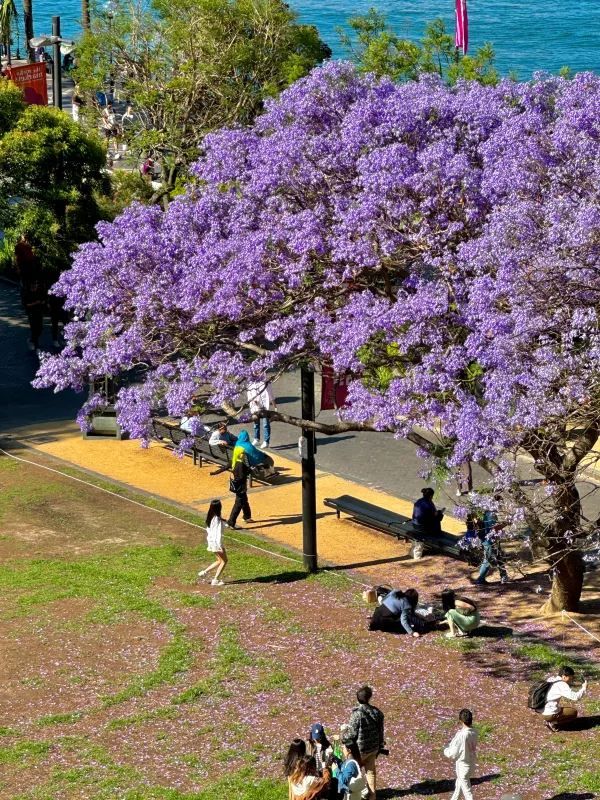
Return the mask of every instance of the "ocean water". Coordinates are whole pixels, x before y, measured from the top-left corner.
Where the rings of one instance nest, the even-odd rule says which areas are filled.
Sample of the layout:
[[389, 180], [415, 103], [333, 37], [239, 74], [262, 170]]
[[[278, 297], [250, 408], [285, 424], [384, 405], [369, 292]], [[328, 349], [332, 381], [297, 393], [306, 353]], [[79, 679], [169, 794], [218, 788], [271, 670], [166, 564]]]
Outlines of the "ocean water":
[[[537, 70], [554, 72], [567, 65], [574, 71], [592, 70], [600, 73], [600, 0], [468, 0], [471, 50], [488, 41], [494, 45], [498, 67], [503, 74], [514, 72], [522, 79], [527, 79]], [[408, 38], [419, 39], [427, 21], [442, 16], [450, 30], [454, 31], [454, 0], [327, 0], [287, 0], [299, 15], [300, 21], [315, 25], [338, 59], [345, 56], [336, 31], [352, 15], [365, 12], [372, 6], [385, 13], [396, 32]], [[79, 35], [80, 0], [34, 0], [34, 20], [36, 36], [51, 31], [51, 15], [60, 14], [63, 36], [75, 38]]]

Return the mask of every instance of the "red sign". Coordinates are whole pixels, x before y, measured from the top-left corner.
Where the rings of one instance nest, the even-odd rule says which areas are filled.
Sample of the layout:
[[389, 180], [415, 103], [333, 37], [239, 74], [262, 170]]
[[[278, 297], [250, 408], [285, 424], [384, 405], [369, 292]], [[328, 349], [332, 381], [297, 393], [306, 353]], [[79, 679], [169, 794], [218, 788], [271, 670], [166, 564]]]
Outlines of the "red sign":
[[48, 105], [48, 98], [46, 74], [46, 66], [44, 62], [37, 63], [7, 68], [6, 73], [9, 78], [23, 91], [26, 103], [31, 104], [44, 105]]
[[321, 410], [331, 410], [338, 409], [344, 406], [348, 394], [347, 379], [345, 375], [336, 375], [330, 366], [322, 366], [322, 373], [321, 404]]

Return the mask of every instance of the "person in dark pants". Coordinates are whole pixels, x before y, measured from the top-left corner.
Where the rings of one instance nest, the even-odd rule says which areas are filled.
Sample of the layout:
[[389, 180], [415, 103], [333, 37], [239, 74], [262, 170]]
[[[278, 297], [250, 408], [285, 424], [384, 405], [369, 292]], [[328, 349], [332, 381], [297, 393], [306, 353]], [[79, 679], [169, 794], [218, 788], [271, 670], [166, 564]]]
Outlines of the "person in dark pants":
[[19, 239], [15, 247], [15, 260], [20, 282], [22, 305], [28, 317], [30, 332], [29, 349], [37, 352], [43, 327], [43, 319], [46, 305], [47, 295], [46, 287], [42, 277], [40, 263], [26, 235], [24, 233]]
[[233, 467], [233, 477], [231, 483], [231, 487], [235, 494], [236, 499], [228, 520], [227, 525], [232, 528], [236, 529], [236, 522], [241, 511], [243, 514], [243, 518], [245, 522], [252, 522], [251, 511], [248, 499], [247, 490], [247, 480], [250, 473], [250, 469], [245, 456], [238, 456]]
[[386, 595], [379, 606], [375, 610], [369, 623], [369, 630], [379, 630], [392, 633], [406, 633], [416, 638], [426, 632], [428, 627], [424, 619], [415, 613], [418, 602], [418, 593], [415, 589], [411, 588], [405, 591], [395, 590]]
[[415, 527], [430, 534], [441, 534], [441, 521], [443, 517], [443, 511], [437, 509], [433, 501], [434, 489], [426, 486], [422, 491], [422, 497], [414, 503], [412, 520]]

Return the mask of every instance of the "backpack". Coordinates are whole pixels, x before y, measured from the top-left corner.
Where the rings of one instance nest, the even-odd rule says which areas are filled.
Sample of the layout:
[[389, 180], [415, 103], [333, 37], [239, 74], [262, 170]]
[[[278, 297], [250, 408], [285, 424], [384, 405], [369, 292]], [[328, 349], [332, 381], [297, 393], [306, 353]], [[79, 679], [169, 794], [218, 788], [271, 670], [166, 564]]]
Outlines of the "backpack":
[[543, 681], [532, 686], [528, 695], [527, 707], [539, 713], [543, 711], [545, 705], [548, 692], [553, 682]]

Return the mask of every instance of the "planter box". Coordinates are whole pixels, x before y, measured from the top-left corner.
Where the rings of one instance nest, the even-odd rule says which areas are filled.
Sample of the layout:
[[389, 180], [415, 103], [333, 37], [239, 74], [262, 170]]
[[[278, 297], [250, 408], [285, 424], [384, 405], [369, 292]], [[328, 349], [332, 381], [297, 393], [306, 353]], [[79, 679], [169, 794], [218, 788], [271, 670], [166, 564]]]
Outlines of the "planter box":
[[84, 438], [97, 438], [102, 437], [107, 438], [114, 438], [120, 440], [124, 437], [122, 430], [117, 422], [115, 412], [106, 411], [102, 414], [92, 416], [91, 423], [91, 430], [83, 434]]

